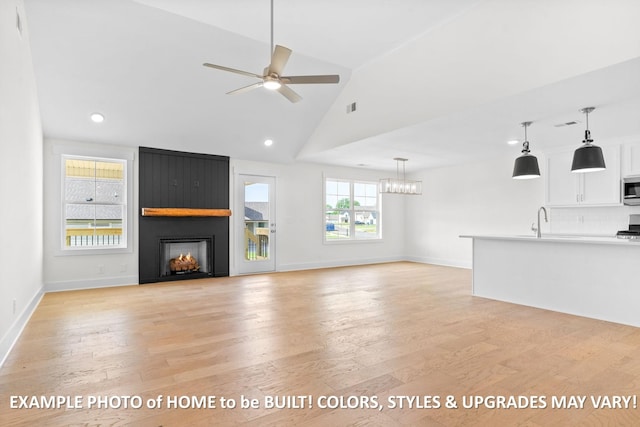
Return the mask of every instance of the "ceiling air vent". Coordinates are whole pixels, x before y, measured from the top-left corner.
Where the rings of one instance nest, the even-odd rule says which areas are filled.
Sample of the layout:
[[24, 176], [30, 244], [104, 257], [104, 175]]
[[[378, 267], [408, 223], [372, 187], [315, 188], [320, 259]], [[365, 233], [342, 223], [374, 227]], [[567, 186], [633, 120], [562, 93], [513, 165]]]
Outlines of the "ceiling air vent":
[[554, 125], [554, 127], [563, 127], [568, 126], [575, 125], [579, 123], [578, 121], [570, 121], [568, 122], [562, 123]]
[[346, 113], [348, 114], [356, 111], [356, 102], [354, 102], [349, 104], [348, 104], [346, 108]]

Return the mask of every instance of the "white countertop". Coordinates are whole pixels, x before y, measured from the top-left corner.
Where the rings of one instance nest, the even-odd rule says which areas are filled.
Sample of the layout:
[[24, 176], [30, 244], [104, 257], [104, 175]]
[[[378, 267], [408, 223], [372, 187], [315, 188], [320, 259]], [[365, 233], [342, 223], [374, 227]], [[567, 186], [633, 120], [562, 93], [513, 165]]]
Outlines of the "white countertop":
[[613, 236], [587, 236], [573, 235], [551, 234], [543, 234], [540, 239], [533, 235], [461, 235], [460, 238], [486, 239], [495, 240], [507, 240], [526, 241], [546, 243], [572, 243], [595, 244], [620, 245], [628, 245], [640, 248], [640, 240], [620, 239]]

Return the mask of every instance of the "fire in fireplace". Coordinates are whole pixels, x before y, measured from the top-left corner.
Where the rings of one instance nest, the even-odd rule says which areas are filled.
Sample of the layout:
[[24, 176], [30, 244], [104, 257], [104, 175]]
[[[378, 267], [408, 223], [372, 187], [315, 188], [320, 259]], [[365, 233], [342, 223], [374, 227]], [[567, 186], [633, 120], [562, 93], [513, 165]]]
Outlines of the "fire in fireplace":
[[212, 237], [204, 237], [200, 238], [160, 238], [160, 277], [175, 275], [199, 274], [212, 275]]
[[184, 256], [182, 253], [176, 258], [171, 258], [169, 264], [171, 273], [181, 274], [199, 271], [200, 267], [196, 258], [191, 255], [191, 252]]

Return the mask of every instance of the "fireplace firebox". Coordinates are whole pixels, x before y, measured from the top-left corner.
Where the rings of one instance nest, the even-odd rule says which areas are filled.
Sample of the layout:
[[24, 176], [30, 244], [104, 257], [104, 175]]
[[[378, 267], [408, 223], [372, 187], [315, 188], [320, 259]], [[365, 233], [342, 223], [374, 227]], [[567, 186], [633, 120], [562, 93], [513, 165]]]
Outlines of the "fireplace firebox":
[[194, 238], [160, 238], [160, 270], [159, 274], [160, 278], [175, 275], [190, 275], [195, 274], [212, 276], [212, 237], [198, 237]]

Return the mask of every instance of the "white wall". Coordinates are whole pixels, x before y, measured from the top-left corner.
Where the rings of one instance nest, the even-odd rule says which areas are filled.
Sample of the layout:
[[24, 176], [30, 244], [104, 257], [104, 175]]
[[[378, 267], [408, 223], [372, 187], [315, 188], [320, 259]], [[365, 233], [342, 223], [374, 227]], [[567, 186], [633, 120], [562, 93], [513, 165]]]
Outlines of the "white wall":
[[[376, 181], [382, 177], [382, 173], [369, 170], [301, 163], [287, 165], [252, 162], [231, 159], [231, 194], [234, 195], [235, 176], [240, 173], [276, 176], [277, 218], [276, 269], [280, 271], [381, 262], [403, 259], [404, 249], [404, 200], [383, 197], [383, 216], [382, 220], [383, 242], [376, 242], [329, 244], [323, 243], [324, 208], [323, 191], [323, 175], [335, 178], [360, 179]], [[231, 274], [237, 274], [234, 238], [234, 226], [231, 230]], [[232, 197], [231, 207], [236, 205]], [[232, 216], [231, 225], [237, 218]]]
[[[537, 211], [544, 203], [544, 179], [520, 180], [511, 179], [514, 156], [503, 156], [498, 158], [483, 160], [476, 163], [434, 169], [415, 174], [411, 178], [423, 180], [423, 195], [407, 198], [405, 239], [407, 257], [412, 260], [423, 262], [471, 268], [471, 239], [459, 238], [464, 234], [532, 234], [531, 225], [536, 219]], [[541, 172], [544, 162], [542, 157], [538, 156]], [[544, 224], [543, 231], [548, 231], [549, 224]]]
[[[42, 131], [26, 19], [22, 0], [11, 1], [3, 0], [0, 4], [0, 101], [0, 237], [1, 241], [0, 248], [0, 365], [41, 296], [43, 279], [42, 264], [43, 245], [42, 240], [42, 212], [43, 208], [42, 193]], [[16, 10], [20, 15], [23, 29], [21, 37], [16, 27]]]
[[[138, 174], [137, 149], [113, 145], [50, 139], [44, 141], [44, 255], [44, 278], [46, 291], [52, 291], [138, 284], [137, 223], [138, 219]], [[130, 207], [132, 220], [127, 231], [132, 238], [130, 249], [126, 253], [92, 254], [62, 254], [60, 249], [61, 205], [61, 163], [60, 150], [73, 154], [80, 154], [90, 156], [133, 159], [127, 179], [131, 180], [133, 192]]]
[[[404, 259], [404, 199], [392, 196], [383, 196], [383, 242], [323, 244], [323, 176], [377, 181], [383, 173], [368, 170], [300, 163], [287, 165], [246, 161], [231, 159], [231, 208], [235, 206], [233, 187], [237, 173], [276, 176], [276, 205], [277, 225], [276, 270], [282, 271], [391, 261]], [[49, 291], [133, 284], [138, 284], [137, 270], [138, 254], [137, 236], [138, 200], [138, 158], [134, 162], [134, 221], [130, 231], [134, 237], [133, 252], [122, 254], [64, 256], [56, 250], [59, 244], [59, 215], [54, 211], [59, 208], [60, 188], [60, 176], [55, 166], [60, 160], [55, 151], [55, 146], [80, 147], [93, 153], [111, 150], [126, 152], [129, 148], [101, 144], [45, 139], [44, 146], [45, 205], [44, 236], [44, 273], [45, 289]], [[230, 256], [230, 274], [238, 274], [235, 264], [234, 226], [235, 212], [231, 219]]]

